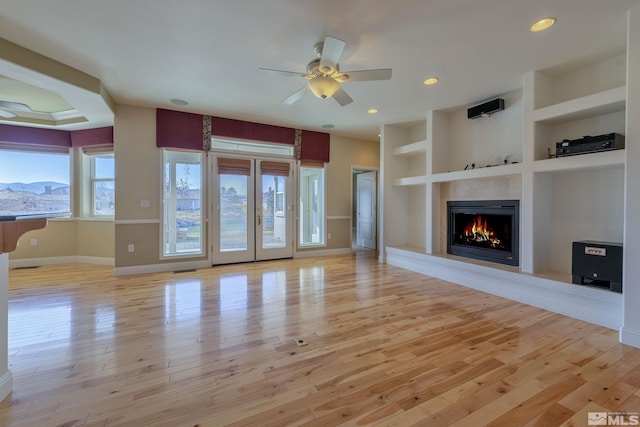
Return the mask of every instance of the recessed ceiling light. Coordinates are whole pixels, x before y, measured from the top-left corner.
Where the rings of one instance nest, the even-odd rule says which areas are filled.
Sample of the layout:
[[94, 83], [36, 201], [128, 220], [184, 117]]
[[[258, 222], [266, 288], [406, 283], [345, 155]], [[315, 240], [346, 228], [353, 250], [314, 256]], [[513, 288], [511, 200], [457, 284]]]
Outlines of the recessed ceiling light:
[[321, 127], [325, 129], [331, 129], [335, 128], [335, 125], [331, 124], [323, 124]]
[[171, 99], [170, 102], [175, 105], [184, 106], [188, 105], [188, 102], [184, 100], [180, 99], [179, 99], [173, 98], [175, 99]]
[[539, 20], [532, 25], [531, 24], [530, 31], [534, 32], [538, 32], [543, 31], [549, 28], [554, 25], [556, 21], [556, 17], [548, 17]]
[[433, 85], [439, 82], [439, 78], [435, 77], [430, 77], [426, 79], [425, 79], [423, 83], [428, 86]]
[[374, 114], [378, 113], [378, 109], [374, 108], [372, 108], [368, 110], [369, 115], [370, 114]]

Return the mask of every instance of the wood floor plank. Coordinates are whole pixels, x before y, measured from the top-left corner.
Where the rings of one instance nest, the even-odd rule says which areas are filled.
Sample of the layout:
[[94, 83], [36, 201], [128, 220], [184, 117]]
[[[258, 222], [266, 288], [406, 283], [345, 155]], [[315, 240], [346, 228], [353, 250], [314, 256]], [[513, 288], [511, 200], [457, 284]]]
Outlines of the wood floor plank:
[[[0, 426], [216, 426], [482, 426], [525, 426], [586, 425], [588, 411], [638, 411], [640, 407], [640, 350], [618, 344], [618, 332], [377, 262], [375, 254], [362, 254], [220, 266], [188, 272], [114, 277], [111, 267], [82, 264], [70, 264], [11, 271], [9, 295], [9, 361], [14, 379], [13, 393], [0, 404]], [[295, 343], [300, 337], [308, 343], [303, 347]]]

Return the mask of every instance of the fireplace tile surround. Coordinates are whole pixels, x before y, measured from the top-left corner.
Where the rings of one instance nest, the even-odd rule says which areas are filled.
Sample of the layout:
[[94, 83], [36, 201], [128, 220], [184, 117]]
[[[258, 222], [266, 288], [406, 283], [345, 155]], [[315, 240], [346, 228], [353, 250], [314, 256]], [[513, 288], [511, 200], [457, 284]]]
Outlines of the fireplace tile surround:
[[443, 254], [446, 254], [447, 242], [447, 201], [454, 201], [503, 200], [517, 200], [521, 201], [522, 185], [522, 180], [521, 176], [506, 176], [502, 177], [497, 177], [473, 180], [465, 180], [442, 183], [440, 189], [440, 247]]

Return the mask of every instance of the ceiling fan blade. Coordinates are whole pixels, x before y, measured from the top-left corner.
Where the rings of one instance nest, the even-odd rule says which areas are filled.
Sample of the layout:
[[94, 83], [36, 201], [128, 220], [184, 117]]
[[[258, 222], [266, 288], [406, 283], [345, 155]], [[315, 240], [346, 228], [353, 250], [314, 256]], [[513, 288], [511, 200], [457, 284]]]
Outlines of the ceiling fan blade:
[[345, 47], [346, 43], [342, 40], [330, 36], [326, 36], [323, 44], [319, 67], [319, 71], [326, 73], [336, 69]]
[[292, 72], [291, 71], [279, 70], [263, 68], [258, 68], [258, 71], [265, 72], [282, 76], [289, 77], [306, 77], [306, 73]]
[[0, 100], [0, 108], [6, 108], [23, 111], [32, 111], [32, 109], [27, 105], [23, 103], [13, 102]]
[[16, 117], [16, 114], [0, 109], [0, 117], [7, 118], [11, 118]]
[[349, 82], [363, 81], [382, 80], [387, 80], [391, 79], [392, 73], [392, 69], [376, 69], [372, 70], [365, 70], [353, 71], [341, 72], [339, 77], [336, 79], [344, 83]]
[[281, 103], [286, 105], [290, 105], [294, 103], [300, 99], [306, 92], [310, 90], [308, 86], [304, 86], [304, 87], [295, 92], [283, 100], [282, 99]]
[[344, 106], [354, 101], [353, 100], [341, 87], [333, 94], [333, 98], [342, 106]]

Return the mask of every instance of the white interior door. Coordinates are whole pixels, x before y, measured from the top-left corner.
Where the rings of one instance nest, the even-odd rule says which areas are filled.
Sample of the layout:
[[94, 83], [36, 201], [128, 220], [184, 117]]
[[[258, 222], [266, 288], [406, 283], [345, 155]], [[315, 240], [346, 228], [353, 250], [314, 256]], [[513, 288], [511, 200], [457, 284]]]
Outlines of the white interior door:
[[[270, 161], [243, 156], [232, 157], [221, 156], [214, 158], [213, 167], [214, 194], [213, 219], [213, 264], [223, 264], [292, 257], [293, 253], [292, 228], [292, 161]], [[274, 171], [263, 173], [262, 163], [282, 166]], [[288, 165], [286, 176], [282, 165]]]
[[356, 177], [356, 190], [357, 194], [356, 201], [357, 206], [356, 209], [356, 243], [360, 246], [371, 249], [376, 249], [376, 241], [377, 219], [376, 206], [377, 202], [376, 191], [376, 172], [372, 171], [359, 174]]

